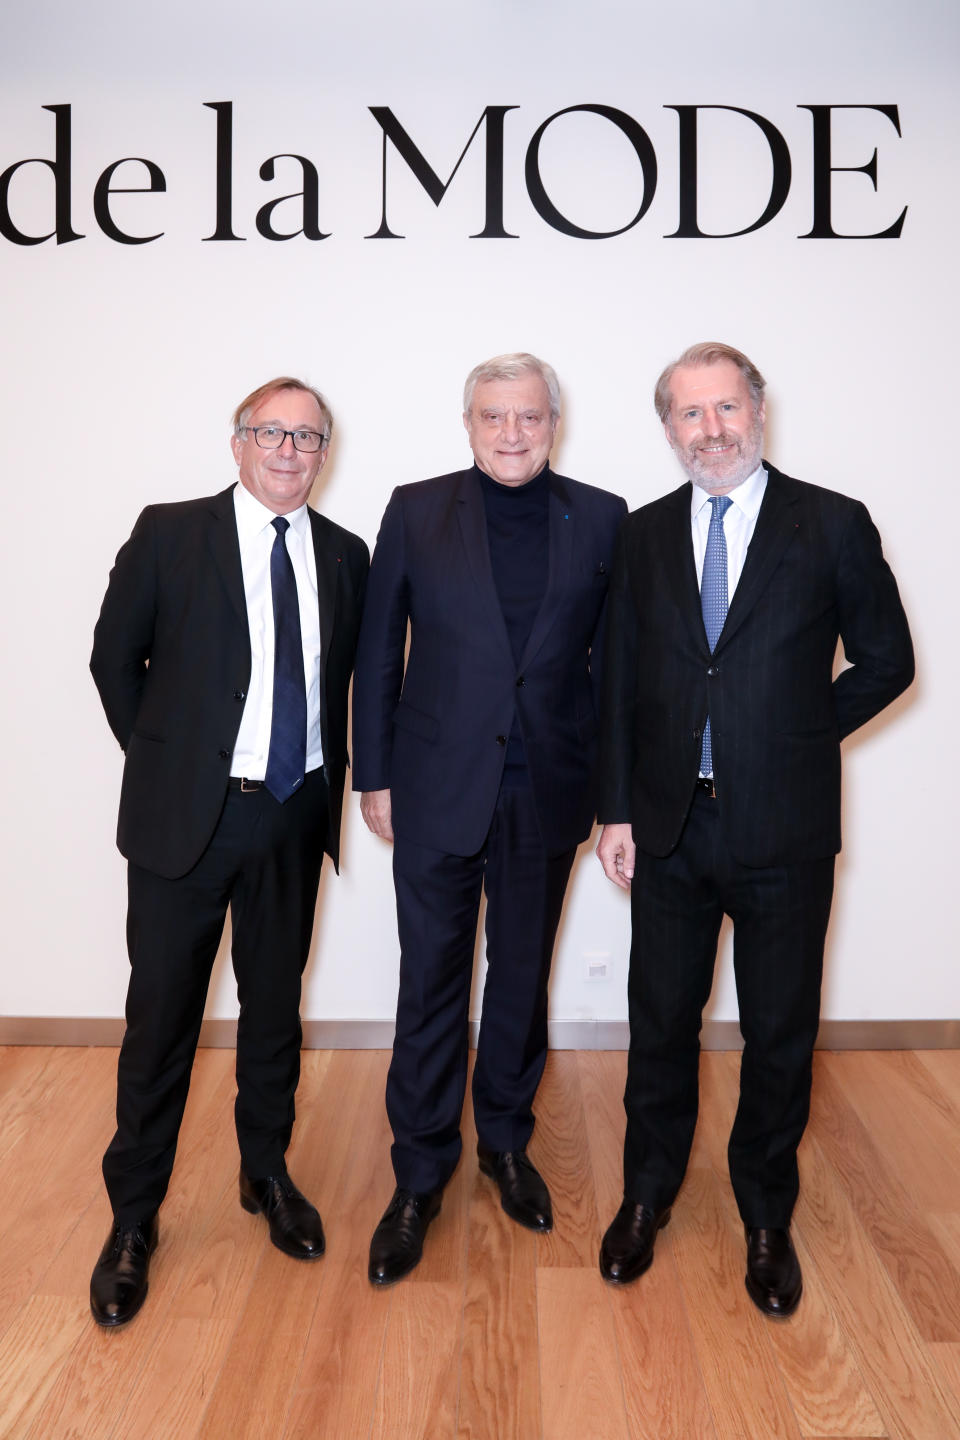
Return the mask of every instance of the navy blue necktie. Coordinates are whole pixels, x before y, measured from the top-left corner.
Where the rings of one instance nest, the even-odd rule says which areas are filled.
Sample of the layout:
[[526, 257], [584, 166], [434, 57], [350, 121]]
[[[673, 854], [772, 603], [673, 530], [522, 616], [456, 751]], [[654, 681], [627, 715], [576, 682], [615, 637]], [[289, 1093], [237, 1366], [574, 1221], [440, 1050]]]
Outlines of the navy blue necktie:
[[[729, 496], [710, 496], [712, 509], [701, 579], [701, 607], [708, 643], [712, 654], [722, 629], [728, 611], [728, 576], [727, 553], [723, 518], [732, 501]], [[703, 733], [700, 773], [709, 776], [713, 770], [711, 727], [708, 714]]]
[[276, 517], [272, 523], [277, 532], [271, 553], [270, 569], [275, 633], [273, 695], [270, 741], [264, 785], [279, 802], [284, 803], [302, 784], [305, 772], [307, 716], [304, 662], [296, 581], [285, 538], [289, 523], [284, 517]]

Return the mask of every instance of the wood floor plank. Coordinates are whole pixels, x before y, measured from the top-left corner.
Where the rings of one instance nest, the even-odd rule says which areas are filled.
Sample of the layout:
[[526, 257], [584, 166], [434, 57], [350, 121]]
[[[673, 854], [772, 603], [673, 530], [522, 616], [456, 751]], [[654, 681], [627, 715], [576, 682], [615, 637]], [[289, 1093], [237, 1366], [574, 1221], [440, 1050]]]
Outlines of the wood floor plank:
[[[267, 1226], [261, 1217], [242, 1217], [257, 1226], [261, 1251], [256, 1271], [239, 1314], [234, 1339], [219, 1371], [198, 1434], [213, 1440], [228, 1434], [235, 1440], [258, 1440], [266, 1433], [282, 1435], [292, 1406], [319, 1299], [330, 1280], [329, 1258], [303, 1263], [283, 1254], [269, 1243]], [[331, 1052], [313, 1052], [304, 1058], [295, 1145], [289, 1156], [290, 1170], [317, 1204], [326, 1208], [344, 1159], [355, 1146], [356, 1128], [341, 1106], [342, 1093], [332, 1086], [328, 1097], [324, 1082], [333, 1062]], [[328, 1208], [327, 1227], [332, 1224]]]
[[[672, 1257], [672, 1237], [670, 1227], [658, 1237], [654, 1267], [633, 1286], [608, 1288], [608, 1296], [617, 1340], [630, 1436], [638, 1440], [717, 1440], [688, 1323], [683, 1293]], [[626, 1070], [626, 1055], [614, 1052], [581, 1052], [578, 1059], [591, 1165], [602, 1231], [617, 1211], [623, 1196], [622, 1151], [625, 1121], [622, 1099]]]
[[802, 1186], [793, 1229], [805, 1275], [805, 1297], [794, 1319], [780, 1325], [759, 1315], [743, 1289], [744, 1243], [726, 1168], [726, 1142], [737, 1098], [739, 1055], [710, 1052], [701, 1058], [701, 1114], [688, 1175], [649, 1273], [622, 1291], [604, 1285], [595, 1266], [600, 1233], [621, 1200], [623, 1054], [551, 1055], [531, 1151], [552, 1187], [559, 1236], [538, 1238], [506, 1219], [494, 1184], [478, 1174], [470, 1103], [464, 1116], [464, 1153], [417, 1271], [391, 1291], [377, 1291], [365, 1279], [369, 1238], [393, 1187], [383, 1093], [388, 1053], [306, 1052], [290, 1170], [324, 1216], [329, 1253], [318, 1265], [297, 1264], [272, 1249], [265, 1222], [238, 1207], [232, 1052], [200, 1051], [144, 1310], [128, 1328], [102, 1332], [88, 1316], [88, 1277], [110, 1220], [98, 1162], [113, 1122], [116, 1051], [0, 1050], [0, 1073], [17, 1091], [0, 1093], [4, 1243], [0, 1250], [0, 1435], [5, 1440], [263, 1440], [422, 1440], [567, 1440], [797, 1440], [960, 1440], [960, 1355], [954, 1285], [960, 1270], [960, 1187], [955, 1186], [960, 1053], [818, 1055], [811, 1122], [800, 1153]]
[[867, 1387], [855, 1357], [823, 1291], [813, 1259], [804, 1244], [800, 1226], [795, 1227], [794, 1239], [805, 1278], [802, 1303], [788, 1324], [771, 1321], [766, 1328], [767, 1339], [776, 1361], [802, 1434], [807, 1437], [830, 1434], [867, 1440], [886, 1435], [886, 1428]]
[[618, 1345], [630, 1439], [634, 1440], [726, 1440], [715, 1427], [688, 1318], [686, 1300], [673, 1257], [673, 1244], [678, 1234], [682, 1235], [686, 1224], [682, 1212], [658, 1238], [653, 1266], [640, 1280], [626, 1287], [609, 1287], [608, 1295]]
[[44, 1083], [35, 1094], [36, 1106], [27, 1132], [9, 1155], [0, 1179], [0, 1207], [7, 1235], [21, 1228], [28, 1244], [0, 1246], [0, 1329], [36, 1289], [83, 1212], [102, 1187], [98, 1168], [99, 1140], [108, 1110], [106, 1097], [112, 1090], [116, 1056], [100, 1050], [84, 1051], [66, 1051], [64, 1060], [43, 1066]]
[[[34, 1430], [34, 1421], [58, 1375], [64, 1359], [87, 1328], [88, 1317], [84, 1308], [75, 1300], [44, 1296], [27, 1298], [0, 1342], [0, 1434], [7, 1440], [25, 1440]], [[46, 1431], [47, 1438], [56, 1432]]]
[[721, 1180], [712, 1168], [689, 1170], [674, 1217], [677, 1227], [672, 1246], [703, 1381], [718, 1437], [736, 1436], [738, 1440], [800, 1440], [801, 1432], [770, 1345], [769, 1324], [754, 1307], [744, 1289], [744, 1249], [742, 1231]]
[[917, 1204], [913, 1192], [886, 1163], [879, 1145], [847, 1097], [841, 1066], [837, 1066], [832, 1055], [818, 1054], [815, 1070], [811, 1115], [818, 1141], [854, 1207], [858, 1217], [883, 1261], [922, 1338], [933, 1341], [960, 1341], [960, 1263], [948, 1257], [927, 1216]]
[[947, 1210], [955, 1206], [960, 1160], [960, 1110], [913, 1051], [831, 1053], [823, 1057], [845, 1095], [856, 1108], [883, 1159], [884, 1170], [897, 1177], [920, 1209]]
[[[946, 1344], [936, 1343], [929, 1346], [931, 1359], [937, 1373], [941, 1379], [945, 1389], [949, 1390], [955, 1402], [954, 1411], [960, 1417], [960, 1344]], [[960, 1419], [949, 1439], [954, 1440], [960, 1436]]]
[[598, 1218], [598, 1249], [600, 1236], [618, 1209], [623, 1198], [623, 1144], [625, 1128], [625, 1114], [622, 1101], [626, 1071], [626, 1055], [622, 1052], [578, 1052], [577, 1061], [584, 1112], [589, 1161]]
[[241, 1318], [258, 1282], [262, 1281], [263, 1236], [237, 1203], [235, 1186], [230, 1182], [221, 1192], [218, 1205], [186, 1239], [175, 1274], [174, 1293], [160, 1318], [146, 1313], [141, 1319], [151, 1322], [152, 1345], [149, 1365], [136, 1378], [123, 1417], [122, 1440], [180, 1440], [180, 1436], [196, 1433], [203, 1422], [206, 1407], [226, 1363]]
[[515, 1224], [503, 1213], [493, 1187], [478, 1176], [470, 1208], [457, 1433], [458, 1440], [488, 1440], [492, 1434], [499, 1440], [538, 1440], [541, 1435], [536, 1267], [540, 1239]]
[[36, 1204], [36, 1194], [23, 1185], [22, 1175], [36, 1173], [38, 1167], [60, 1171], [73, 1167], [74, 1173], [97, 1175], [101, 1136], [112, 1123], [113, 1101], [112, 1092], [116, 1066], [116, 1052], [100, 1049], [60, 1049], [51, 1053], [40, 1050], [41, 1059], [35, 1080], [19, 1091], [3, 1120], [0, 1135], [3, 1162], [0, 1168], [0, 1209], [11, 1219], [23, 1205]]
[[956, 1418], [924, 1345], [885, 1268], [816, 1139], [809, 1134], [801, 1152], [801, 1197], [797, 1212], [798, 1225], [814, 1263], [825, 1298], [837, 1318], [892, 1440], [941, 1440], [950, 1434]]
[[696, 1170], [708, 1162], [733, 1204], [733, 1194], [729, 1179], [727, 1148], [739, 1096], [739, 1075], [740, 1055], [734, 1052], [703, 1051], [700, 1057], [699, 1074], [700, 1088], [699, 1115], [689, 1164]]
[[341, 1440], [369, 1436], [374, 1414], [392, 1294], [372, 1288], [367, 1278], [367, 1261], [370, 1238], [391, 1193], [394, 1181], [389, 1158], [390, 1132], [382, 1102], [389, 1052], [335, 1052], [326, 1075], [322, 1103], [329, 1115], [336, 1117], [339, 1136], [331, 1136], [331, 1150], [322, 1158], [330, 1191], [321, 1191], [327, 1236], [326, 1274], [307, 1339], [287, 1421], [286, 1440]]
[[596, 1269], [548, 1267], [537, 1270], [538, 1314], [541, 1360], [541, 1402], [544, 1440], [630, 1440], [612, 1315], [603, 1283]]
[[71, 1062], [67, 1051], [53, 1047], [10, 1046], [0, 1048], [0, 1167], [4, 1164], [8, 1155], [29, 1131], [31, 1118], [43, 1103], [43, 1096], [48, 1083], [47, 1070], [52, 1069], [54, 1073], [70, 1069]]
[[416, 1284], [406, 1282], [396, 1288], [390, 1298], [390, 1307], [371, 1440], [452, 1440], [455, 1430], [463, 1298], [463, 1285], [454, 1281], [422, 1281]]
[[589, 1163], [589, 1149], [577, 1054], [571, 1051], [551, 1051], [537, 1099], [537, 1126], [530, 1149], [530, 1156], [542, 1171], [552, 1196], [555, 1222], [553, 1231], [539, 1238], [538, 1266], [556, 1265], [560, 1267], [584, 1266], [591, 1268], [595, 1263], [600, 1229]]
[[[65, 1414], [71, 1416], [74, 1434], [96, 1440], [118, 1431], [124, 1439], [181, 1440], [175, 1427], [197, 1425], [203, 1410], [207, 1370], [219, 1336], [220, 1355], [228, 1348], [239, 1309], [237, 1288], [226, 1279], [244, 1274], [225, 1228], [240, 1212], [236, 1197], [236, 1148], [231, 1112], [233, 1056], [228, 1052], [208, 1050], [199, 1052], [183, 1127], [184, 1145], [159, 1222], [160, 1241], [150, 1269], [150, 1289], [144, 1308], [130, 1327], [117, 1332], [99, 1331], [88, 1314], [88, 1330], [67, 1359], [38, 1417], [37, 1436], [60, 1435]], [[42, 1278], [43, 1289], [72, 1289], [86, 1297], [90, 1273], [110, 1221], [109, 1203], [101, 1189], [65, 1250], [64, 1263]], [[116, 1368], [116, 1383], [91, 1385], [89, 1376], [110, 1365]], [[260, 1253], [258, 1244], [251, 1246], [251, 1256]]]
[[918, 1061], [931, 1075], [950, 1100], [955, 1109], [960, 1110], [960, 1049], [943, 1049], [914, 1053]]

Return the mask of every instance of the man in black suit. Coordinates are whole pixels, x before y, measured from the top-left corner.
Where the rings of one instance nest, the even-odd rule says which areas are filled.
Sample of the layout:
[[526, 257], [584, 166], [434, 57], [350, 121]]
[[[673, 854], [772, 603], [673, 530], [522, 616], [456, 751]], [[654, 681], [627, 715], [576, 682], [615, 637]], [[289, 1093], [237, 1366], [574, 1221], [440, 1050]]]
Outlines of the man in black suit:
[[[633, 932], [629, 985], [630, 1049], [625, 1099], [624, 1202], [604, 1237], [599, 1268], [607, 1280], [626, 1284], [645, 1271], [684, 1175], [697, 1117], [699, 1029], [712, 981], [718, 932], [724, 912], [734, 921], [736, 983], [744, 1044], [739, 1105], [729, 1144], [730, 1173], [747, 1240], [747, 1290], [761, 1311], [779, 1317], [794, 1312], [803, 1282], [788, 1228], [798, 1190], [797, 1149], [808, 1118], [812, 1054], [818, 1027], [823, 949], [840, 838], [840, 741], [903, 692], [913, 677], [913, 650], [898, 591], [865, 506], [843, 495], [793, 480], [762, 459], [765, 381], [747, 357], [727, 345], [707, 343], [692, 347], [660, 375], [655, 402], [669, 442], [692, 483], [630, 515], [620, 534], [614, 569], [602, 728], [601, 835], [598, 853], [608, 878], [630, 890]], [[838, 636], [850, 666], [833, 679]]]
[[576, 846], [589, 834], [595, 810], [595, 686], [614, 536], [627, 507], [619, 497], [556, 475], [548, 465], [559, 413], [559, 388], [552, 368], [527, 353], [500, 356], [472, 370], [466, 384], [463, 417], [475, 459], [473, 468], [396, 489], [385, 512], [371, 568], [370, 589], [358, 652], [354, 707], [354, 787], [363, 791], [362, 812], [373, 833], [392, 840], [401, 959], [396, 1038], [386, 1090], [397, 1189], [371, 1243], [369, 1279], [380, 1286], [405, 1276], [421, 1259], [424, 1235], [461, 1153], [459, 1124], [466, 1084], [469, 1000], [481, 889], [487, 890], [487, 972], [473, 1085], [480, 1169], [497, 1183], [504, 1210], [519, 1223], [540, 1232], [552, 1228], [550, 1193], [525, 1151], [535, 1125], [532, 1106], [547, 1052], [547, 986], [555, 936]]
[[210, 498], [147, 507], [117, 557], [95, 632], [91, 667], [108, 720], [125, 754], [117, 844], [129, 862], [127, 934], [131, 971], [118, 1073], [117, 1128], [102, 1165], [115, 1220], [90, 1282], [92, 1315], [101, 1326], [119, 1326], [135, 1316], [146, 1295], [149, 1260], [157, 1241], [157, 1213], [168, 1186], [212, 967], [229, 906], [239, 1001], [236, 1124], [240, 1153], [240, 1204], [267, 1217], [272, 1243], [295, 1259], [319, 1259], [325, 1246], [320, 1216], [289, 1178], [284, 1157], [292, 1132], [300, 1052], [299, 989], [309, 950], [323, 851], [336, 863], [347, 753], [347, 700], [368, 566], [365, 543], [307, 507], [306, 500], [327, 456], [332, 417], [321, 393], [283, 376], [254, 390], [235, 411], [232, 446], [240, 483]]

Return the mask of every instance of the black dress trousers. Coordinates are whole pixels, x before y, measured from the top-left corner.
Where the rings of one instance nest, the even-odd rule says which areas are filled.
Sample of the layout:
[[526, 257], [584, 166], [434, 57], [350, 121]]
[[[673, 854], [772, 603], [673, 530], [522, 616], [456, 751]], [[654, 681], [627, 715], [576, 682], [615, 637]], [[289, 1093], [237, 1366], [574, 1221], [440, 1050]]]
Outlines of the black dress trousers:
[[832, 897], [834, 857], [775, 867], [749, 868], [732, 857], [724, 840], [721, 801], [698, 791], [676, 850], [664, 858], [638, 852], [632, 888], [632, 940], [629, 987], [630, 1048], [625, 1103], [627, 1122], [624, 1155], [625, 1196], [659, 1210], [672, 1203], [683, 1180], [697, 1119], [700, 1018], [711, 991], [721, 920], [728, 913], [734, 925], [734, 966], [743, 1044], [739, 1104], [729, 1143], [730, 1175], [741, 1216], [748, 1226], [787, 1227], [798, 1192], [797, 1151], [809, 1114], [812, 1054], [819, 1024], [823, 950]]
[[231, 785], [213, 837], [197, 864], [183, 877], [169, 880], [129, 863], [127, 936], [131, 970], [126, 1007], [126, 1029], [118, 1066], [117, 1130], [104, 1156], [103, 1173], [116, 1218], [137, 1221], [155, 1212], [164, 1198], [172, 1168], [211, 972], [229, 906], [232, 924], [232, 957], [239, 997], [235, 1114], [241, 1161], [248, 1174], [256, 1178], [282, 1173], [294, 1119], [294, 1098], [299, 1076], [301, 1033], [299, 1010], [302, 973], [308, 957], [328, 820], [327, 786], [321, 769], [310, 772], [301, 787], [282, 806], [264, 787], [249, 793]]

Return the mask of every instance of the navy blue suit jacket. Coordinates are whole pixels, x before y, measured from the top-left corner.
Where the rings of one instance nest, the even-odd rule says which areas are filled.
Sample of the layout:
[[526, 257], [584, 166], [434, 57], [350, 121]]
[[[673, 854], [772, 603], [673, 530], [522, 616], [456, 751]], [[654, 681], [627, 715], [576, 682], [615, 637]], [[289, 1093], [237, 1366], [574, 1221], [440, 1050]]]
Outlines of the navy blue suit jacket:
[[[355, 673], [353, 786], [362, 792], [390, 788], [395, 836], [452, 854], [469, 855], [480, 850], [489, 829], [503, 773], [505, 746], [516, 708], [544, 846], [553, 855], [574, 847], [589, 834], [596, 808], [597, 673], [615, 536], [627, 507], [620, 497], [549, 472], [549, 567], [546, 591], [519, 664], [515, 663], [492, 573], [479, 471], [475, 468], [396, 488], [386, 509], [372, 563]], [[408, 621], [410, 628], [409, 656], [405, 659]]]

